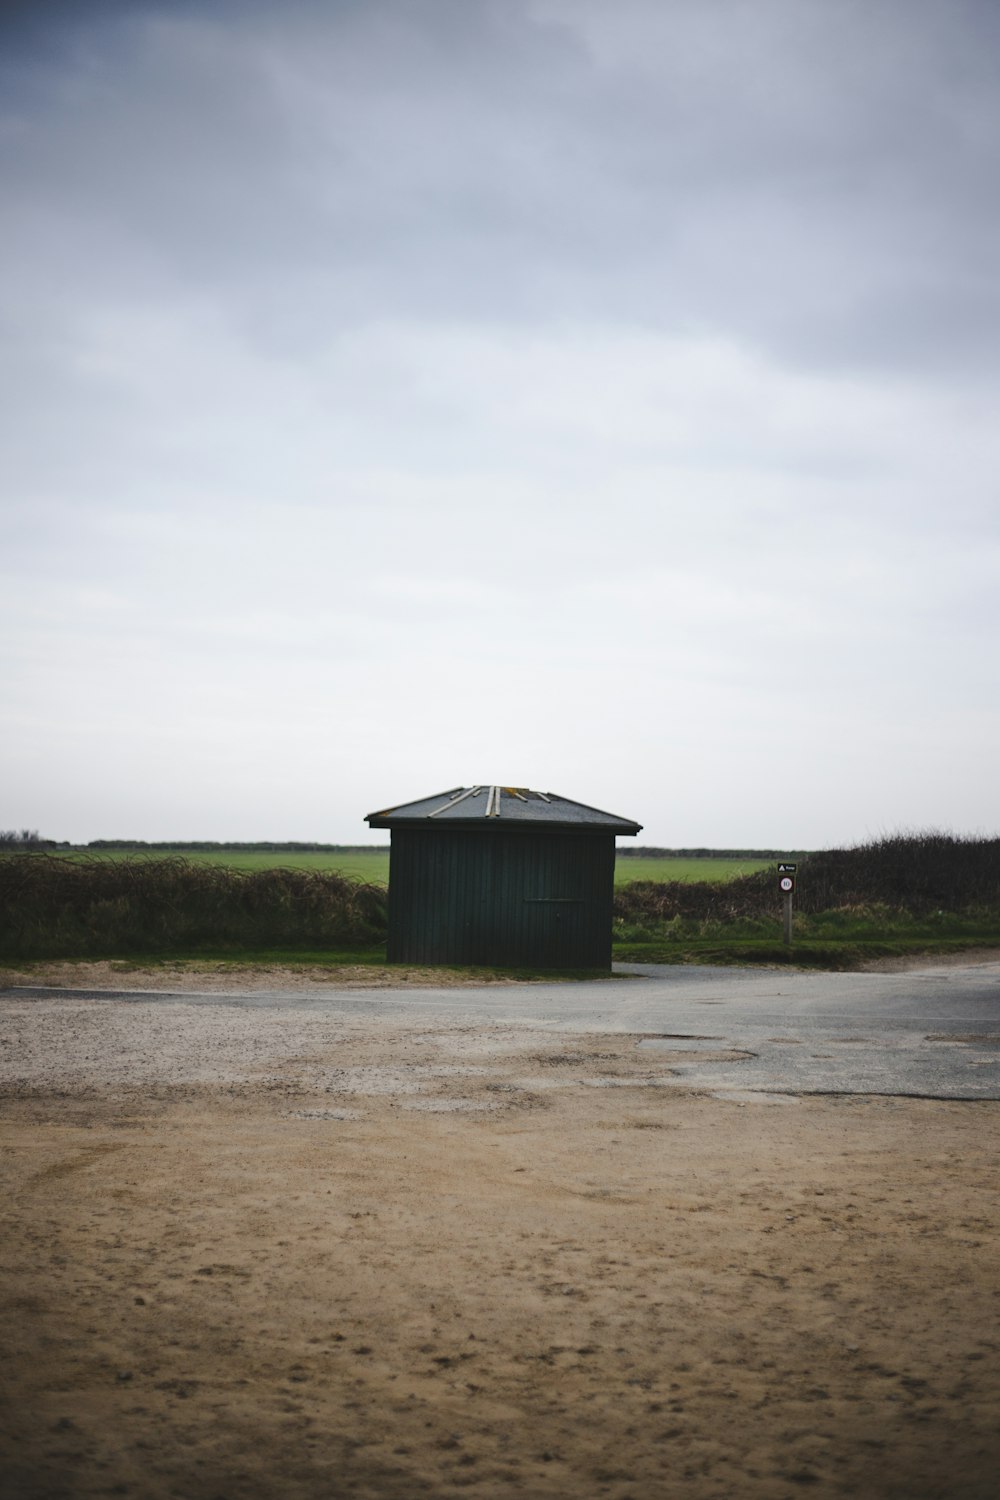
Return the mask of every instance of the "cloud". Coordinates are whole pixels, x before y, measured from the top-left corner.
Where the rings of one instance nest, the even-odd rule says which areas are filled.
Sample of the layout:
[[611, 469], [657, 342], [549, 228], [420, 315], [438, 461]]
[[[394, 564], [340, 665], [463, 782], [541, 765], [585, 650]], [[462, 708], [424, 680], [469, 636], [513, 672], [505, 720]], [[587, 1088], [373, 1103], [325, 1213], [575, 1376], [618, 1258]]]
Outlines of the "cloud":
[[657, 843], [808, 843], [936, 818], [976, 828], [996, 817], [987, 747], [996, 746], [997, 384], [995, 7], [977, 4], [655, 3], [572, 0], [210, 4], [22, 7], [7, 14], [0, 135], [3, 480], [0, 686], [15, 729], [3, 749], [9, 823], [74, 834], [215, 835], [269, 832], [354, 840], [367, 807], [475, 777], [543, 784], [640, 818]]
[[44, 247], [40, 282], [168, 295], [178, 285], [212, 296], [253, 336], [278, 347], [314, 348], [342, 327], [374, 316], [617, 320], [762, 343], [785, 359], [848, 366], [995, 369], [996, 329], [994, 172], [999, 116], [988, 58], [999, 20], [991, 6], [781, 4], [661, 5], [423, 4], [255, 7], [139, 5], [66, 29], [77, 40], [54, 59], [31, 57], [8, 64], [10, 178], [27, 263]]

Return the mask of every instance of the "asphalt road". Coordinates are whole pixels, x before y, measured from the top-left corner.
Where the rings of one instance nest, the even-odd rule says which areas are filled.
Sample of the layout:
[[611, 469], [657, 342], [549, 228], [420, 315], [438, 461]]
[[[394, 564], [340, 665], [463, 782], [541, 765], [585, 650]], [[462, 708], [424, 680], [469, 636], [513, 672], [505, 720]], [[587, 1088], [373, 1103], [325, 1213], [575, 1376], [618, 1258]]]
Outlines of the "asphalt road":
[[932, 967], [904, 973], [839, 974], [622, 964], [608, 981], [437, 989], [336, 989], [208, 994], [17, 988], [1, 992], [5, 998], [75, 998], [116, 1004], [147, 1003], [301, 1009], [346, 1015], [534, 1025], [549, 1029], [633, 1034], [678, 1084], [714, 1090], [794, 1095], [805, 1093], [864, 1093], [975, 1100], [1000, 1098], [1000, 961], [972, 965]]

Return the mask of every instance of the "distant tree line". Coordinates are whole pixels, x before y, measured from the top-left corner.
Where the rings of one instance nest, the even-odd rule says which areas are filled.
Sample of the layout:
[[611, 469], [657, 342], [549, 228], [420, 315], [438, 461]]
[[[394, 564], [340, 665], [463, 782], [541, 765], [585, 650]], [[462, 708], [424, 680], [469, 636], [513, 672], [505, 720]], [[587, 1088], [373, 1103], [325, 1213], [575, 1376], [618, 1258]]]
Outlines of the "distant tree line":
[[89, 841], [85, 848], [99, 850], [153, 850], [167, 852], [309, 852], [351, 854], [388, 851], [388, 845], [367, 845], [359, 846], [297, 841], [222, 842], [218, 841], [175, 841], [153, 842], [141, 840], [100, 839]]
[[[246, 852], [287, 853], [308, 852], [344, 854], [386, 853], [389, 845], [347, 845], [307, 841], [220, 841], [194, 840], [150, 841], [135, 839], [96, 839], [75, 847], [67, 840], [58, 841], [41, 837], [37, 830], [17, 830], [0, 830], [0, 847], [25, 848], [81, 847], [96, 850], [125, 851], [157, 851], [165, 853], [202, 852]], [[618, 858], [713, 858], [762, 860], [801, 856], [805, 851], [766, 849], [670, 848], [620, 845], [615, 851]]]

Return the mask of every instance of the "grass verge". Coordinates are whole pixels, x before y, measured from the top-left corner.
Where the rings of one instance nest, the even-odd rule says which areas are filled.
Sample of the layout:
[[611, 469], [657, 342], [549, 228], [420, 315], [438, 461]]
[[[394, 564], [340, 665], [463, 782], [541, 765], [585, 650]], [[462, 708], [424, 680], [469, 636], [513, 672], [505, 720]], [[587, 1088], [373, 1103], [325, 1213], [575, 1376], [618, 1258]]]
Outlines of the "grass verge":
[[415, 974], [425, 981], [439, 974], [448, 982], [565, 982], [609, 978], [607, 971], [588, 969], [542, 969], [535, 967], [506, 967], [438, 964], [389, 963], [383, 947], [361, 951], [306, 951], [295, 949], [198, 950], [193, 952], [128, 955], [103, 954], [61, 955], [56, 959], [0, 957], [0, 984], [6, 973], [36, 973], [51, 968], [53, 964], [104, 963], [116, 974], [155, 975], [168, 971], [206, 972], [213, 975], [240, 974], [248, 969], [312, 971], [328, 975], [331, 971], [367, 968], [397, 977], [402, 984]]
[[880, 959], [945, 956], [986, 948], [1000, 949], [1000, 930], [958, 937], [939, 938], [887, 936], [883, 938], [803, 939], [786, 946], [779, 938], [714, 937], [678, 939], [655, 939], [614, 944], [615, 962], [669, 964], [673, 965], [770, 966], [809, 968], [831, 971], [860, 970], [867, 964]]

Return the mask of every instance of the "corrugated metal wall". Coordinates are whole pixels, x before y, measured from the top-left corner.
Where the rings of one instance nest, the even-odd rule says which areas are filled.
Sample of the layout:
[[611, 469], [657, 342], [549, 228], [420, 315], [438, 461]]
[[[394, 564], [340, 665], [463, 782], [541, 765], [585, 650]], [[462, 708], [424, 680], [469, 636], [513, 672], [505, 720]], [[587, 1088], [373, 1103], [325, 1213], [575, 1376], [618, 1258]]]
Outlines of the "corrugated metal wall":
[[606, 833], [465, 831], [438, 829], [392, 829], [390, 863], [388, 956], [391, 961], [438, 962], [554, 968], [610, 968], [615, 836]]

